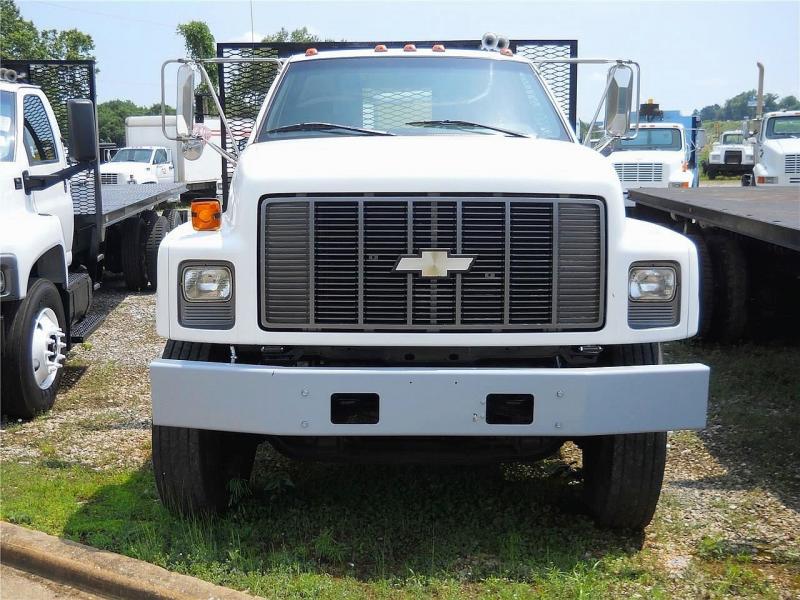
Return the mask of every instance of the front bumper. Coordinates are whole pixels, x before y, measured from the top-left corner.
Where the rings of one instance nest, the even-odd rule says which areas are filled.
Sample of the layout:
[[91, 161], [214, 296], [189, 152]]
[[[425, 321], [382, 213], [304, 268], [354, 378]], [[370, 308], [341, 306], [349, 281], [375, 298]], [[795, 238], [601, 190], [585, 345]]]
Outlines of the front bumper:
[[[561, 369], [389, 368], [317, 368], [260, 366], [158, 359], [151, 363], [153, 424], [273, 435], [300, 436], [550, 436], [567, 437], [704, 428], [706, 420], [709, 368], [701, 364], [658, 365]], [[488, 394], [533, 394], [533, 422], [525, 425], [502, 425], [486, 423], [486, 400]], [[334, 424], [331, 420], [331, 394], [357, 394], [379, 395], [379, 421], [374, 424]]]

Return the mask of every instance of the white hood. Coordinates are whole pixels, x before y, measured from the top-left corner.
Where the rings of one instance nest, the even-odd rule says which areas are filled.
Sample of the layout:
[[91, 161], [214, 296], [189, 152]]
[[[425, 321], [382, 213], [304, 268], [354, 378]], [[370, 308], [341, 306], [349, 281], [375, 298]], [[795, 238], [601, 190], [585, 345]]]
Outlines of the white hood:
[[626, 150], [611, 153], [607, 158], [613, 163], [637, 164], [642, 163], [659, 163], [671, 165], [680, 164], [684, 161], [684, 152], [681, 150]]
[[800, 138], [783, 138], [781, 139], [766, 139], [763, 145], [783, 155], [800, 153]]
[[121, 161], [115, 162], [111, 161], [100, 165], [100, 173], [116, 173], [124, 175], [126, 180], [129, 174], [134, 174], [135, 177], [142, 175], [152, 173], [152, 165], [145, 163], [129, 161]]
[[233, 182], [233, 195], [241, 202], [255, 200], [266, 193], [409, 193], [413, 192], [587, 194], [612, 197], [619, 192], [616, 176], [610, 164], [596, 152], [573, 142], [477, 135], [447, 135], [443, 136], [351, 137], [332, 137], [264, 142], [251, 145], [242, 153]]

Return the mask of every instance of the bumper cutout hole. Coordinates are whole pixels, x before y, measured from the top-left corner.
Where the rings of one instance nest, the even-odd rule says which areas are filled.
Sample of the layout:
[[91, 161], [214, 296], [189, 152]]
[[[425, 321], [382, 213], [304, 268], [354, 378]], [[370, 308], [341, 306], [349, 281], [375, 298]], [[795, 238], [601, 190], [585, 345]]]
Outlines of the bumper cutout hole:
[[331, 422], [334, 424], [377, 424], [379, 421], [379, 395], [372, 393], [336, 393], [331, 396]]
[[486, 424], [531, 424], [533, 420], [534, 397], [530, 394], [489, 394], [486, 398]]

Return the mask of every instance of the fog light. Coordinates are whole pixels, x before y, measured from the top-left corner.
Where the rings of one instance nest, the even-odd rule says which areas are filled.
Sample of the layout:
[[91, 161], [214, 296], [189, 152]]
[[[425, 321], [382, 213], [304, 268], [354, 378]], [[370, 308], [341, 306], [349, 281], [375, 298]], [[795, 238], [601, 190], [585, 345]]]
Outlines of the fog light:
[[676, 287], [676, 270], [671, 267], [635, 267], [631, 268], [629, 276], [629, 298], [633, 301], [669, 301], [674, 298]]
[[232, 286], [232, 274], [229, 268], [222, 266], [198, 266], [185, 268], [183, 272], [183, 291], [185, 299], [189, 302], [218, 301], [226, 301], [231, 298]]

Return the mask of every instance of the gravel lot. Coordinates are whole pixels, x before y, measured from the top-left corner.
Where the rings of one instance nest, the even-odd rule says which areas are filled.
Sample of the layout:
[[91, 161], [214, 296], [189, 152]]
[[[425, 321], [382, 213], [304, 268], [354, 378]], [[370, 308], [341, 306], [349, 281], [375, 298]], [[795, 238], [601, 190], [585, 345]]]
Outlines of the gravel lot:
[[[800, 457], [784, 436], [797, 440], [795, 411], [800, 401], [797, 374], [791, 375], [791, 364], [800, 368], [795, 349], [788, 349], [786, 365], [777, 367], [778, 376], [796, 378], [781, 382], [789, 397], [773, 403], [774, 398], [756, 399], [737, 381], [712, 389], [709, 426], [703, 433], [679, 432], [670, 435], [666, 481], [655, 523], [645, 534], [645, 544], [659, 559], [659, 568], [679, 583], [681, 597], [703, 596], [702, 579], [693, 574], [700, 561], [746, 556], [774, 587], [780, 597], [800, 598], [800, 475], [796, 466]], [[96, 470], [135, 468], [148, 463], [150, 455], [150, 403], [147, 364], [162, 351], [164, 341], [154, 331], [155, 297], [151, 294], [126, 293], [120, 280], [110, 280], [97, 295], [97, 306], [109, 316], [88, 341], [70, 353], [65, 381], [53, 411], [28, 423], [3, 421], [0, 455], [1, 461], [32, 462], [51, 459]], [[752, 349], [706, 348], [698, 344], [680, 343], [665, 347], [668, 361], [709, 360], [717, 377], [723, 372], [733, 376], [749, 362]], [[749, 428], [750, 402], [758, 402], [751, 413], [775, 428], [775, 442], [783, 445], [774, 459], [770, 456], [770, 431], [762, 431], [758, 439]], [[578, 460], [568, 446], [561, 454], [566, 464]]]

